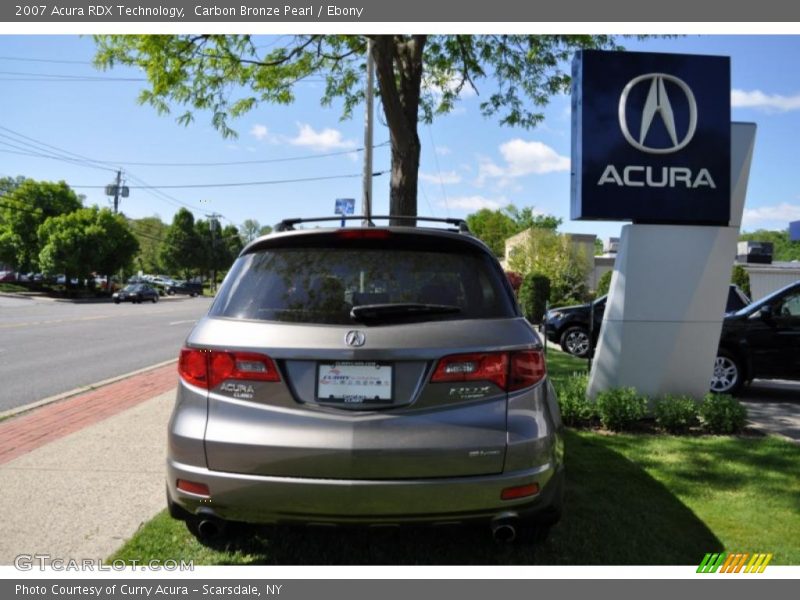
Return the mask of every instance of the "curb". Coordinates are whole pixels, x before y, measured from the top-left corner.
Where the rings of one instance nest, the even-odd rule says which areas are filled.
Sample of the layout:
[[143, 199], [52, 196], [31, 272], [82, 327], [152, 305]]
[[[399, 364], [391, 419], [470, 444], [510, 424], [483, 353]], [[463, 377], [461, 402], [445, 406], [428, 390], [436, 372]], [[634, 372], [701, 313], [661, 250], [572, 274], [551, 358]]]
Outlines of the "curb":
[[0, 420], [19, 415], [56, 402], [97, 389], [140, 374], [163, 367], [172, 363], [177, 363], [177, 358], [152, 365], [121, 375], [110, 378], [42, 399], [33, 403], [11, 409], [0, 413]]

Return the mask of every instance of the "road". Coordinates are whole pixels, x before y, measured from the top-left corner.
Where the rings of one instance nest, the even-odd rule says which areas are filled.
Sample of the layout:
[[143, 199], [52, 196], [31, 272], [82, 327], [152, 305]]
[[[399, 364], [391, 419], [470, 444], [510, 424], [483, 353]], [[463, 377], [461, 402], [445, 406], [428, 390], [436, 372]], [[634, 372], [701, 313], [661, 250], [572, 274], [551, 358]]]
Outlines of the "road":
[[28, 299], [0, 296], [0, 412], [28, 404], [44, 398], [129, 372], [177, 357], [181, 345], [194, 323], [206, 313], [211, 299], [181, 297], [163, 300], [155, 304], [71, 303], [40, 299]]

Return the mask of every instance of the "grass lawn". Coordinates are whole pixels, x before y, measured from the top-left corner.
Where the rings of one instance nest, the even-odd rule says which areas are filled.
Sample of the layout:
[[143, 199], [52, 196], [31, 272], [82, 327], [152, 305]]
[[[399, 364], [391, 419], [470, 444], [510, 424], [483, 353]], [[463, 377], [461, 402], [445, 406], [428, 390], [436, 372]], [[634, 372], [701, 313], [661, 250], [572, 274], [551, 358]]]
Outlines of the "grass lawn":
[[[570, 430], [566, 432], [567, 495], [564, 517], [541, 546], [504, 546], [493, 543], [487, 527], [434, 529], [404, 528], [396, 530], [276, 528], [239, 526], [213, 548], [200, 545], [180, 522], [172, 521], [164, 512], [148, 523], [111, 558], [143, 561], [151, 559], [193, 559], [196, 564], [531, 564], [610, 565], [636, 564], [697, 565], [707, 551], [773, 552], [773, 564], [800, 564], [800, 480], [797, 474], [800, 463], [800, 446], [772, 437], [683, 437], [605, 433]], [[586, 363], [556, 351], [548, 352], [548, 368], [556, 383], [574, 371], [585, 370]]]
[[0, 284], [0, 292], [11, 293], [25, 292], [29, 290], [24, 286], [19, 285], [11, 283], [4, 282]]

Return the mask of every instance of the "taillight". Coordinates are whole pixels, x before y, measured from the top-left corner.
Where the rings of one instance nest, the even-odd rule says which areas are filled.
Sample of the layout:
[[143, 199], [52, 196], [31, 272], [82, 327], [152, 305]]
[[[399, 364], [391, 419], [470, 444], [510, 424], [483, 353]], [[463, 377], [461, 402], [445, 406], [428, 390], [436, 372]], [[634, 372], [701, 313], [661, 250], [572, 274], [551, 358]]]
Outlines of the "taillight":
[[508, 353], [472, 353], [447, 356], [440, 360], [431, 380], [433, 382], [489, 381], [505, 390], [508, 370]]
[[532, 386], [542, 380], [546, 373], [543, 354], [538, 349], [507, 353], [476, 353], [452, 355], [440, 359], [431, 379], [432, 383], [478, 381], [489, 381], [506, 391], [513, 391]]
[[543, 353], [537, 350], [513, 352], [510, 359], [510, 369], [508, 385], [508, 390], [512, 391], [532, 386], [542, 380], [546, 373], [546, 368]]
[[391, 235], [389, 231], [382, 229], [362, 228], [360, 229], [343, 229], [336, 232], [336, 237], [340, 239], [388, 239]]
[[190, 384], [207, 389], [212, 389], [224, 380], [242, 380], [275, 382], [280, 381], [280, 376], [272, 359], [262, 354], [247, 352], [208, 350], [185, 348], [181, 350], [178, 369], [180, 376]]

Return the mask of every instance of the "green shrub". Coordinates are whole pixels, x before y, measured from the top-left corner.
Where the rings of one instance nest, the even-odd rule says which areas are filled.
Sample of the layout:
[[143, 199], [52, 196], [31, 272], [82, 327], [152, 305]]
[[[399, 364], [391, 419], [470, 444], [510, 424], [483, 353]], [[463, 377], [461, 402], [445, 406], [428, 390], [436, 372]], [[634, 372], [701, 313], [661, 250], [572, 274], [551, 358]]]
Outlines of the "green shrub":
[[596, 406], [602, 425], [608, 429], [616, 431], [629, 429], [639, 420], [645, 416], [647, 411], [647, 400], [638, 394], [634, 388], [619, 388], [602, 391], [597, 395]]
[[750, 278], [749, 274], [742, 265], [735, 265], [733, 268], [731, 283], [735, 284], [749, 297], [751, 297]]
[[704, 428], [711, 433], [722, 434], [731, 434], [741, 432], [744, 428], [747, 416], [747, 412], [744, 406], [736, 399], [728, 395], [719, 395], [708, 393], [699, 409]]
[[584, 424], [597, 416], [596, 408], [593, 402], [586, 398], [586, 392], [588, 380], [588, 374], [575, 372], [558, 383], [558, 399], [562, 420], [567, 426], [575, 426]]
[[613, 270], [605, 272], [598, 281], [596, 290], [595, 291], [595, 296], [598, 297], [608, 294], [609, 292], [611, 280], [613, 274]]
[[698, 420], [698, 410], [696, 402], [690, 397], [684, 396], [665, 396], [655, 404], [655, 415], [658, 426], [670, 433], [676, 434], [685, 433], [691, 427], [697, 424]]
[[519, 302], [525, 316], [530, 321], [534, 323], [540, 323], [546, 311], [547, 303], [550, 293], [550, 281], [548, 277], [537, 273], [532, 273], [525, 276], [519, 290]]

